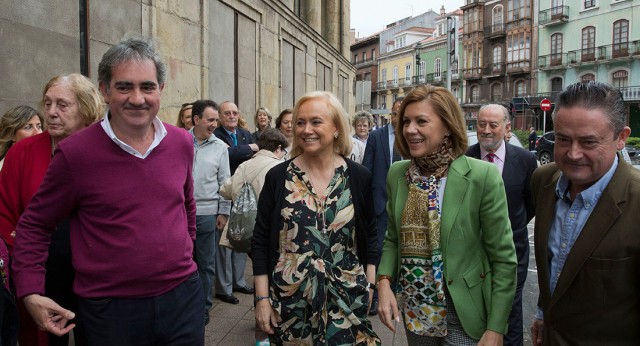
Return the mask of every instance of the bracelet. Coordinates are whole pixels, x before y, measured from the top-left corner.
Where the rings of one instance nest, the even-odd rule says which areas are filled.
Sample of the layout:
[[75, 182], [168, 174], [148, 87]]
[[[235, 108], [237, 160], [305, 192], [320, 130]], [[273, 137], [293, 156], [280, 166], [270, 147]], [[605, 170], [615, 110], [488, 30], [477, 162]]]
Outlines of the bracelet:
[[377, 285], [373, 283], [369, 282], [367, 282], [367, 289], [371, 290], [375, 290]]
[[255, 296], [254, 301], [254, 303], [257, 303], [262, 300], [269, 299], [269, 297], [267, 296]]
[[376, 288], [377, 288], [381, 280], [388, 280], [391, 284], [392, 280], [392, 277], [388, 275], [378, 275], [376, 283]]

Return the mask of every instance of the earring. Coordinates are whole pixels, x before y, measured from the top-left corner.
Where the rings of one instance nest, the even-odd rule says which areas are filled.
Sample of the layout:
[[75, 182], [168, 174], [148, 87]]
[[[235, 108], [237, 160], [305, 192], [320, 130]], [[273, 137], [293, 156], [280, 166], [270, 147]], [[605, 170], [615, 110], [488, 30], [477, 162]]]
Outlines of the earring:
[[335, 132], [334, 134], [334, 138], [336, 138], [337, 139], [339, 135], [338, 132]]

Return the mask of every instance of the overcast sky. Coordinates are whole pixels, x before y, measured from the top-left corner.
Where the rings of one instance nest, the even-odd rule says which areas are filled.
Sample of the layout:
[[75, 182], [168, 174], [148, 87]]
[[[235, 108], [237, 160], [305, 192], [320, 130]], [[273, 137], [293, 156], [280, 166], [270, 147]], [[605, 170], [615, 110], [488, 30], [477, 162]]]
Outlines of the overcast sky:
[[446, 12], [450, 12], [458, 8], [464, 4], [464, 0], [380, 0], [376, 1], [366, 0], [350, 0], [351, 6], [351, 28], [356, 29], [356, 37], [359, 38], [368, 36], [384, 29], [385, 25], [406, 17], [419, 15], [431, 9], [438, 14], [440, 9], [444, 3]]

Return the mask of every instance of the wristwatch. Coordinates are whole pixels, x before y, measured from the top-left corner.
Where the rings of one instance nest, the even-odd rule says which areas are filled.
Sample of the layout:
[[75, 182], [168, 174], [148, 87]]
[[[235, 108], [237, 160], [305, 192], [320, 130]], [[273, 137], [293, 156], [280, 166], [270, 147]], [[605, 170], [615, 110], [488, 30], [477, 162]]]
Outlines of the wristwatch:
[[255, 296], [254, 300], [254, 304], [255, 302], [256, 304], [260, 301], [262, 300], [269, 299], [269, 297], [267, 296]]

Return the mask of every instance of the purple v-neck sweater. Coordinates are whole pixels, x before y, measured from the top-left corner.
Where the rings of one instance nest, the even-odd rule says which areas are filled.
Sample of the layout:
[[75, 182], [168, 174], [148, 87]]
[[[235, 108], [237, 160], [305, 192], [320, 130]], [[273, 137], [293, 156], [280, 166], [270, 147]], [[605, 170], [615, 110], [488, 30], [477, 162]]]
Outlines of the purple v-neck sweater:
[[109, 297], [153, 297], [169, 291], [187, 279], [197, 269], [192, 257], [195, 234], [195, 207], [192, 172], [193, 150], [192, 140], [186, 131], [166, 124], [167, 134], [160, 144], [144, 159], [137, 158], [117, 146], [106, 134], [100, 125], [96, 123], [60, 143], [42, 184], [17, 225], [13, 267], [17, 292], [20, 297], [33, 293], [44, 294], [44, 268], [51, 234], [60, 220], [71, 219], [70, 231], [73, 265], [76, 271], [74, 290], [79, 296], [86, 298]]

